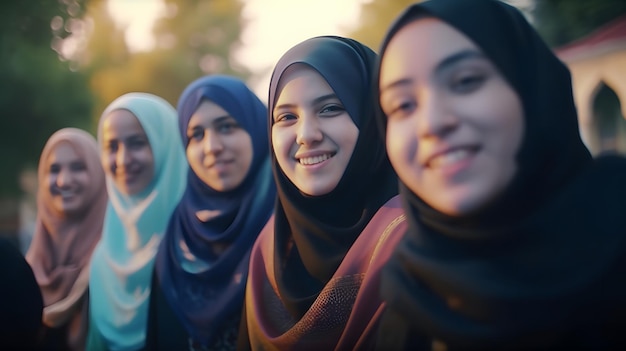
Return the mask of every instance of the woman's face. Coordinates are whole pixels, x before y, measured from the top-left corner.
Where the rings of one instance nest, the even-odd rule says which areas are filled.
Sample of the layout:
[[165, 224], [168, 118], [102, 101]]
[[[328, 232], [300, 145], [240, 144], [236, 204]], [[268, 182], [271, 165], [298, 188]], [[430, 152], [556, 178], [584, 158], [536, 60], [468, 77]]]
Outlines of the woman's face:
[[252, 139], [247, 131], [238, 123], [236, 119], [228, 114], [223, 108], [211, 101], [203, 101], [190, 119], [187, 130], [189, 140], [186, 150], [187, 157], [191, 168], [200, 179], [214, 190], [223, 192], [235, 189], [242, 183], [248, 173], [252, 163], [253, 155]]
[[47, 182], [49, 193], [52, 200], [52, 206], [55, 212], [70, 216], [78, 213], [87, 206], [88, 189], [90, 185], [90, 181], [86, 163], [69, 143], [65, 142], [59, 142], [53, 149], [47, 158], [47, 164], [45, 168], [45, 178]]
[[479, 210], [504, 190], [517, 172], [516, 155], [520, 148], [524, 131], [523, 110], [520, 98], [494, 65], [472, 41], [451, 26], [435, 18], [423, 18], [410, 23], [397, 32], [388, 45], [381, 62], [380, 83], [380, 103], [387, 117], [387, 149], [390, 160], [399, 177], [408, 188], [431, 206], [443, 213], [454, 216], [466, 215]]
[[111, 111], [105, 118], [102, 125], [102, 160], [102, 164], [105, 171], [113, 180], [118, 190], [125, 195], [135, 195], [144, 190], [152, 180], [154, 176], [154, 159], [151, 147], [147, 136], [138, 119], [130, 111], [123, 109]]
[[280, 167], [287, 177], [299, 190], [308, 195], [319, 196], [331, 192], [337, 185], [342, 177], [354, 150], [359, 133], [358, 129], [341, 102], [324, 78], [316, 71], [306, 65], [296, 64], [287, 69], [280, 79], [275, 107], [272, 113], [273, 123], [271, 133], [273, 149]]

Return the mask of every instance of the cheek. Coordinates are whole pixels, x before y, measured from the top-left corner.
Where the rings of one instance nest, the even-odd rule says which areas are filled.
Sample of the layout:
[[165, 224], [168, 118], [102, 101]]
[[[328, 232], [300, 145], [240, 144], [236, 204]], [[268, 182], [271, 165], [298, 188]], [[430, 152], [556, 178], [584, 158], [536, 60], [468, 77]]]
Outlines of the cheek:
[[191, 143], [187, 146], [186, 151], [186, 156], [190, 165], [192, 165], [198, 163], [201, 159], [201, 155], [198, 151], [198, 145], [196, 144], [191, 144]]
[[280, 167], [285, 170], [286, 162], [289, 152], [289, 143], [287, 143], [285, 139], [285, 135], [284, 131], [278, 131], [275, 129], [272, 130], [272, 148]]
[[410, 149], [415, 147], [415, 141], [411, 138], [409, 126], [405, 123], [389, 122], [387, 126], [386, 143], [388, 156], [394, 168], [404, 168], [406, 162], [408, 162], [411, 154], [416, 151], [410, 152]]
[[494, 151], [499, 153], [501, 157], [508, 159], [508, 161], [514, 161], [515, 157], [521, 146], [524, 130], [523, 112], [519, 100], [514, 96], [504, 96], [499, 100], [504, 102], [497, 109], [498, 112], [492, 120], [492, 127], [490, 131], [494, 136]]
[[242, 154], [242, 158], [244, 161], [244, 166], [247, 172], [252, 164], [253, 156], [253, 152], [252, 144], [250, 138], [246, 141], [241, 143], [242, 147], [241, 154]]
[[45, 178], [49, 188], [49, 190], [56, 185], [56, 176], [51, 174], [48, 174]]
[[115, 163], [114, 162], [115, 159], [114, 155], [106, 153], [107, 154], [103, 153], [101, 159], [101, 164], [103, 168], [106, 173], [111, 173], [112, 169], [113, 168]]
[[155, 164], [155, 160], [152, 152], [150, 148], [146, 150], [142, 151], [141, 159], [142, 159], [144, 164], [153, 172], [154, 172]]
[[91, 184], [90, 178], [87, 172], [82, 172], [76, 175], [76, 180], [79, 185], [85, 189], [89, 188]]

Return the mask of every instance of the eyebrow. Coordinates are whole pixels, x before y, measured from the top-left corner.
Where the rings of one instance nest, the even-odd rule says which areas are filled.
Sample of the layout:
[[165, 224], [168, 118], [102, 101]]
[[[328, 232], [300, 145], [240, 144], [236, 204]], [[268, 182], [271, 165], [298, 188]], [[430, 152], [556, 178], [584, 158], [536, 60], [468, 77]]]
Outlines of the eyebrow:
[[[236, 121], [237, 122], [235, 118], [229, 115], [225, 115], [216, 118], [212, 121], [209, 123], [212, 125], [216, 125], [225, 121], [232, 120]], [[193, 126], [189, 125], [187, 130], [190, 131], [197, 129], [203, 129], [203, 125], [199, 123], [194, 125]]]
[[473, 49], [467, 49], [458, 52], [447, 57], [440, 62], [435, 69], [436, 72], [440, 72], [459, 62], [464, 60], [471, 59], [484, 58], [484, 55], [480, 52]]
[[[313, 105], [319, 104], [321, 102], [332, 99], [338, 99], [337, 95], [334, 92], [329, 94], [318, 97], [312, 100], [311, 100], [310, 104]], [[282, 104], [274, 107], [274, 111], [275, 111], [282, 108], [292, 108], [296, 106], [295, 104]]]
[[[474, 49], [465, 49], [451, 55], [445, 58], [437, 64], [435, 68], [435, 72], [438, 73], [447, 69], [461, 61], [469, 59], [484, 58], [484, 54]], [[380, 94], [389, 89], [400, 86], [410, 84], [413, 80], [410, 78], [404, 78], [392, 82], [386, 85], [380, 89]]]

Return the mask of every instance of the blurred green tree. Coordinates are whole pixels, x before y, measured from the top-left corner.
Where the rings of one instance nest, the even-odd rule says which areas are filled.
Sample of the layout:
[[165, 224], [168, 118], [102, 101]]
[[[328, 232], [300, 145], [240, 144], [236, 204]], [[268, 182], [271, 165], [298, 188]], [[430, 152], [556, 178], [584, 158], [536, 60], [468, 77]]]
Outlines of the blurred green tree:
[[534, 25], [549, 45], [555, 47], [566, 44], [590, 33], [595, 29], [604, 24], [622, 15], [626, 14], [626, 1], [620, 0], [535, 0], [530, 12], [532, 16]]
[[24, 168], [36, 166], [40, 153], [47, 138], [55, 131], [63, 127], [72, 126], [82, 128], [88, 126], [92, 110], [92, 98], [88, 88], [88, 81], [85, 75], [79, 72], [72, 71], [71, 63], [63, 56], [64, 44], [72, 39], [73, 32], [81, 26], [86, 0], [39, 0], [37, 1], [0, 1], [0, 158], [3, 162], [0, 174], [0, 198], [17, 198], [21, 193], [18, 181], [18, 175]]
[[182, 91], [190, 82], [201, 76], [214, 73], [231, 74], [246, 79], [250, 76], [249, 70], [237, 62], [233, 61], [231, 53], [240, 45], [240, 36], [244, 22], [241, 17], [242, 3], [236, 0], [164, 0], [166, 7], [166, 14], [155, 22], [153, 30], [157, 45], [151, 50], [135, 52], [124, 44], [123, 31], [118, 28], [108, 12], [104, 3], [95, 3], [87, 11], [93, 25], [87, 44], [78, 60], [83, 70], [89, 73], [91, 80], [91, 87], [97, 99], [94, 117], [94, 125], [104, 108], [115, 98], [127, 92], [136, 91], [148, 92], [161, 96], [175, 106]]
[[396, 17], [406, 8], [412, 4], [421, 1], [415, 0], [397, 0], [393, 1], [381, 0], [369, 0], [362, 3], [360, 12], [359, 23], [355, 29], [348, 32], [347, 36], [359, 41], [377, 52], [383, 38], [386, 33], [388, 28]]

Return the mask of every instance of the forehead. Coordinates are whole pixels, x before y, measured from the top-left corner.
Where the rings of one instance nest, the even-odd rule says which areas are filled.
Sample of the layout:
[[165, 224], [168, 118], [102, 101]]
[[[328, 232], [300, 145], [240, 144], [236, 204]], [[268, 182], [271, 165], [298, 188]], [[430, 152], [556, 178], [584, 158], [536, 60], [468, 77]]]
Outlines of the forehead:
[[65, 141], [62, 141], [55, 145], [48, 156], [48, 164], [59, 163], [71, 162], [82, 159], [76, 150], [70, 143]]
[[228, 116], [234, 118], [226, 110], [216, 103], [212, 101], [208, 100], [203, 100], [191, 117], [189, 121], [189, 126], [201, 124], [209, 124], [213, 122], [219, 118]]
[[381, 84], [398, 79], [397, 75], [401, 75], [405, 71], [433, 70], [443, 59], [457, 52], [464, 50], [474, 50], [481, 51], [468, 37], [450, 25], [434, 17], [427, 17], [415, 20], [405, 25], [393, 36], [385, 50], [381, 63]]
[[311, 97], [314, 98], [319, 96], [328, 94], [334, 91], [318, 71], [307, 65], [298, 63], [290, 66], [283, 73], [277, 87], [277, 102], [287, 102], [293, 100], [300, 100], [297, 98], [302, 98], [306, 99]]
[[119, 109], [112, 111], [106, 116], [102, 126], [102, 134], [104, 139], [122, 138], [138, 134], [145, 135], [145, 132], [139, 121], [135, 115], [129, 111], [124, 109]]

